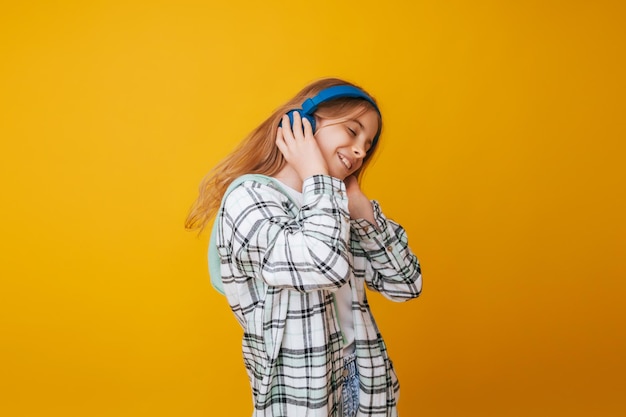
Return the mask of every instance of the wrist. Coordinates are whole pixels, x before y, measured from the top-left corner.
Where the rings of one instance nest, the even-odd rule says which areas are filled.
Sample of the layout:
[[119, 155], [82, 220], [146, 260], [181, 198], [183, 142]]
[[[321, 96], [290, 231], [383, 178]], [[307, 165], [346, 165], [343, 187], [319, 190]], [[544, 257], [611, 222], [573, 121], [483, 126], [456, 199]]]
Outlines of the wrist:
[[349, 205], [350, 217], [353, 219], [364, 219], [369, 221], [375, 224], [374, 211], [370, 200], [363, 195], [358, 201], [354, 201], [354, 198], [349, 197]]

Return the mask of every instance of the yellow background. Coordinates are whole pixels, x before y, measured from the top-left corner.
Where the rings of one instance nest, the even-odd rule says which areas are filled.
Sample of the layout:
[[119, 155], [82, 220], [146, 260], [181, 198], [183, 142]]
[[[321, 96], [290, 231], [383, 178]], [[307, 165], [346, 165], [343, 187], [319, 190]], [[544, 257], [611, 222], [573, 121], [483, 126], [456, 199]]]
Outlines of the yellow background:
[[370, 300], [402, 382], [401, 416], [626, 416], [625, 201], [625, 12], [621, 1], [319, 1], [315, 2], [239, 1], [118, 1], [32, 1], [4, 3], [0, 17], [0, 174], [1, 181], [0, 416], [131, 417], [249, 416], [251, 399], [240, 353], [240, 330], [222, 297], [211, 289], [205, 263], [206, 239], [184, 231], [182, 224], [203, 174], [270, 113], [312, 79], [337, 75], [362, 85], [379, 99], [386, 124], [381, 153], [364, 180], [367, 193], [380, 201], [388, 215], [404, 224], [423, 266], [425, 284], [422, 299], [395, 305], [374, 294]]

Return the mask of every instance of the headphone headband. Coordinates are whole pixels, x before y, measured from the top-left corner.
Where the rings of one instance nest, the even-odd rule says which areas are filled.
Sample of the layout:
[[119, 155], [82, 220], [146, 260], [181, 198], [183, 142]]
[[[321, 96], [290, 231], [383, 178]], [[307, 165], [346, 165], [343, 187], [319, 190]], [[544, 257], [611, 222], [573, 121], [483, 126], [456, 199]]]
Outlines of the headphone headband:
[[372, 98], [360, 89], [359, 88], [347, 85], [340, 85], [327, 88], [322, 90], [315, 96], [311, 98], [308, 98], [303, 102], [302, 107], [304, 113], [310, 115], [315, 112], [320, 104], [338, 98], [356, 98], [363, 99], [369, 102], [376, 110], [380, 114], [378, 107]]

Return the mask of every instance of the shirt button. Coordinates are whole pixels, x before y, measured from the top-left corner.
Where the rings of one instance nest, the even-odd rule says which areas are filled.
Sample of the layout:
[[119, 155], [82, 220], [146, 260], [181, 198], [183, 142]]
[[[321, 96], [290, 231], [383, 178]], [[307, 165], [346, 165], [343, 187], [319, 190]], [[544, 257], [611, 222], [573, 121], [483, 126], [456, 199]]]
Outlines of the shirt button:
[[366, 225], [364, 228], [365, 233], [366, 232], [369, 232], [370, 227]]
[[387, 246], [386, 250], [390, 252], [392, 252], [392, 248], [393, 249], [391, 245]]

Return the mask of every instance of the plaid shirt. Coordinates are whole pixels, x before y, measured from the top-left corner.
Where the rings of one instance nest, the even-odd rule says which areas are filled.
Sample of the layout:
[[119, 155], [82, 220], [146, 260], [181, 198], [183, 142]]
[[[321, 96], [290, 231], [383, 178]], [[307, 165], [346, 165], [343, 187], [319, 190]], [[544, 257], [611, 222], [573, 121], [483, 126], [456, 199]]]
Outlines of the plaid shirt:
[[252, 388], [255, 416], [289, 417], [304, 416], [339, 416], [343, 365], [343, 341], [333, 295], [336, 290], [347, 283], [351, 284], [355, 343], [360, 384], [359, 416], [397, 416], [396, 402], [399, 385], [384, 343], [370, 311], [363, 283], [393, 301], [402, 301], [417, 297], [421, 290], [421, 272], [418, 260], [409, 249], [404, 229], [383, 215], [377, 202], [372, 202], [378, 229], [367, 220], [350, 220], [346, 190], [343, 181], [329, 176], [317, 175], [306, 179], [303, 184], [303, 205], [298, 208], [271, 178], [258, 175], [243, 176], [231, 186], [218, 213], [216, 242], [224, 291], [232, 310], [243, 329], [243, 359]]

